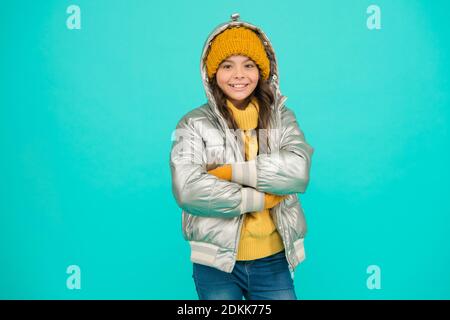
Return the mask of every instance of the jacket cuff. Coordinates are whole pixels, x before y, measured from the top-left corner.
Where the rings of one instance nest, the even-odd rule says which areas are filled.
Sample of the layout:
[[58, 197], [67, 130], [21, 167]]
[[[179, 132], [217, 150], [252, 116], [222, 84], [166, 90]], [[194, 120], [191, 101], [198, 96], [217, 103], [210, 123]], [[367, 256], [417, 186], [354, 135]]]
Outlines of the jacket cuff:
[[241, 205], [241, 214], [243, 214], [249, 212], [258, 212], [263, 210], [264, 209], [265, 201], [265, 194], [264, 192], [260, 192], [252, 188], [245, 188], [245, 187], [241, 189], [242, 198]]
[[257, 177], [256, 160], [252, 160], [244, 162], [232, 163], [232, 181], [238, 183], [242, 185], [248, 186], [256, 188], [257, 182]]

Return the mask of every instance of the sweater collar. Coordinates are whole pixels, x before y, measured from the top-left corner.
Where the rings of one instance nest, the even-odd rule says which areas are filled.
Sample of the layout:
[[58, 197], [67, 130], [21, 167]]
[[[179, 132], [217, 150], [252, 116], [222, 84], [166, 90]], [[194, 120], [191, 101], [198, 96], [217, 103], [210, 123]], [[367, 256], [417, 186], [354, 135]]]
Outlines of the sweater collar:
[[233, 111], [234, 112], [247, 112], [249, 111], [249, 107], [252, 108], [256, 108], [257, 112], [259, 112], [259, 106], [258, 101], [256, 97], [252, 97], [251, 101], [250, 101], [245, 109], [240, 109], [235, 106], [229, 99], [226, 99], [227, 107]]
[[259, 105], [257, 100], [254, 96], [245, 109], [242, 110], [236, 107], [230, 100], [226, 99], [227, 106], [231, 112], [239, 128], [243, 130], [249, 130], [254, 129], [257, 127], [259, 115]]

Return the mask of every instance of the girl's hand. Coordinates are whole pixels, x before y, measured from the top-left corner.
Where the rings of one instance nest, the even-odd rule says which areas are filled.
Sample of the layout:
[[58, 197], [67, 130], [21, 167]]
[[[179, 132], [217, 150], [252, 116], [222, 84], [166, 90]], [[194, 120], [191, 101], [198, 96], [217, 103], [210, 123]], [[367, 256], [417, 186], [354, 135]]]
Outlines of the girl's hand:
[[268, 209], [272, 208], [275, 206], [285, 198], [289, 195], [287, 195], [281, 196], [273, 194], [267, 193], [265, 193], [265, 207], [263, 208]]
[[220, 166], [214, 169], [208, 171], [208, 173], [214, 175], [220, 179], [231, 181], [232, 175], [232, 168], [230, 164], [225, 164], [227, 165]]

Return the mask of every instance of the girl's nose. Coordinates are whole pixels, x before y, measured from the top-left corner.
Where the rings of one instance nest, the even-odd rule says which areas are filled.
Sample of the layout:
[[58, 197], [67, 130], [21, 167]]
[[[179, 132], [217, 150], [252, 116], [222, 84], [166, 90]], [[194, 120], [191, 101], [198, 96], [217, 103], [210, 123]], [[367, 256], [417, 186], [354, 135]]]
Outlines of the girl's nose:
[[234, 75], [235, 78], [243, 77], [244, 76], [244, 72], [240, 69], [242, 68], [237, 67], [235, 72]]

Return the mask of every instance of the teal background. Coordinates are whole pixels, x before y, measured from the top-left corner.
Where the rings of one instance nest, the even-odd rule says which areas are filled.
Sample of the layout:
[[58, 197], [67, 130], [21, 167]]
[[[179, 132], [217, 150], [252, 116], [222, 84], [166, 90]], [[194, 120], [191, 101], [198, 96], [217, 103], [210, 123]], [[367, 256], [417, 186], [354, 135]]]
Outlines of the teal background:
[[[172, 196], [169, 160], [172, 133], [178, 120], [187, 112], [206, 101], [199, 71], [199, 60], [204, 41], [212, 29], [238, 11], [242, 19], [261, 26], [273, 43], [279, 64], [281, 91], [288, 97], [287, 106], [293, 109], [309, 143], [315, 148], [309, 188], [301, 197], [309, 228], [306, 244], [307, 259], [297, 268], [295, 280], [298, 297], [305, 299], [450, 299], [450, 216], [449, 121], [450, 1], [359, 1], [135, 1], [2, 1], [0, 15], [0, 168], [1, 172], [0, 233], [0, 299], [196, 299], [188, 246], [181, 234], [181, 212]], [[380, 6], [382, 30], [368, 30], [366, 9], [372, 3]], [[66, 8], [73, 3], [81, 8], [81, 30], [68, 30]], [[73, 264], [81, 267], [81, 290], [68, 290], [66, 268]], [[368, 265], [381, 267], [381, 290], [369, 290], [366, 285]]]

